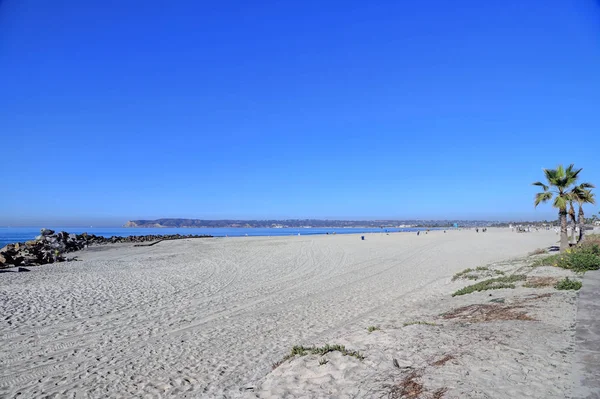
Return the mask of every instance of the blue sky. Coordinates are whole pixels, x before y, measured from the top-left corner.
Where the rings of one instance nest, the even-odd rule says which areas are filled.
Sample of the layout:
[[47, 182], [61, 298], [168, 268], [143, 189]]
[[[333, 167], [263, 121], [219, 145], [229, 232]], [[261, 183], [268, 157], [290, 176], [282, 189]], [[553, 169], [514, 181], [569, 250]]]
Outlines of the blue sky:
[[541, 178], [541, 168], [572, 162], [584, 168], [583, 179], [600, 184], [600, 4], [593, 1], [489, 1], [371, 2], [337, 1], [269, 2], [144, 1], [6, 0], [0, 3], [0, 118], [2, 186], [0, 224], [85, 223], [120, 224], [129, 219], [166, 217], [223, 218], [396, 218], [543, 219], [556, 217], [549, 205], [534, 210], [532, 182]]

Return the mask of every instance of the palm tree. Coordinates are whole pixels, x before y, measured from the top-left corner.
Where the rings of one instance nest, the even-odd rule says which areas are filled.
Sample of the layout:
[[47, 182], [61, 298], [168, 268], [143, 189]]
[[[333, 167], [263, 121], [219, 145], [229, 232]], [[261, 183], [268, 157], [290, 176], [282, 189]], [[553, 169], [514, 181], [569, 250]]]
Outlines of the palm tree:
[[591, 192], [591, 188], [595, 188], [594, 184], [587, 183], [583, 183], [573, 188], [570, 193], [572, 200], [577, 202], [579, 206], [578, 219], [579, 230], [579, 234], [578, 243], [583, 242], [585, 238], [585, 220], [583, 208], [583, 204], [595, 204], [595, 194]]
[[567, 228], [567, 208], [570, 198], [569, 187], [576, 183], [580, 169], [574, 169], [574, 165], [572, 164], [565, 169], [562, 165], [558, 165], [557, 169], [543, 169], [547, 183], [537, 182], [532, 184], [536, 186], [542, 187], [543, 191], [536, 194], [534, 204], [536, 207], [541, 203], [548, 202], [554, 198], [553, 207], [558, 208], [559, 219], [561, 232], [560, 243], [560, 250], [563, 251], [569, 247]]

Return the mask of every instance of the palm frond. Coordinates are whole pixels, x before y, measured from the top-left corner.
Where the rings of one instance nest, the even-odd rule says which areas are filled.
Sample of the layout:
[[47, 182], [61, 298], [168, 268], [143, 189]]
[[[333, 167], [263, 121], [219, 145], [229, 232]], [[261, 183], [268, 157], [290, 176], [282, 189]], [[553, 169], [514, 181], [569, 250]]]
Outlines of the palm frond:
[[563, 211], [566, 211], [568, 199], [567, 196], [563, 195], [557, 195], [554, 200], [553, 206]]
[[588, 183], [583, 183], [574, 187], [568, 194], [570, 199], [577, 202], [581, 205], [585, 203], [593, 203], [594, 199], [595, 195], [590, 189], [586, 189], [592, 184]]
[[581, 201], [580, 203], [582, 204], [586, 203], [590, 204], [595, 205], [596, 201], [595, 200], [595, 193], [594, 193], [590, 190], [583, 190], [583, 192], [580, 196]]
[[533, 184], [531, 185], [538, 186], [542, 187], [544, 191], [548, 191], [549, 187], [550, 186], [548, 186], [543, 183], [538, 181], [538, 182], [531, 183]]
[[546, 179], [550, 185], [554, 185], [554, 183], [559, 176], [558, 170], [552, 169], [543, 169], [544, 174], [546, 178]]
[[548, 191], [543, 191], [545, 192], [537, 193], [535, 197], [534, 206], [537, 207], [540, 203], [544, 203], [552, 199], [553, 194], [552, 193]]

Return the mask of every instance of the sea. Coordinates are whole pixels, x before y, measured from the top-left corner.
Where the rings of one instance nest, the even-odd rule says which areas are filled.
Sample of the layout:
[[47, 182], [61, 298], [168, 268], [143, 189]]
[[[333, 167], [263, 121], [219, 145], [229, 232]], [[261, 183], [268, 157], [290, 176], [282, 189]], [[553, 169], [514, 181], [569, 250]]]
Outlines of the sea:
[[[64, 231], [77, 234], [86, 233], [105, 237], [118, 236], [147, 235], [166, 235], [170, 234], [193, 235], [210, 235], [216, 237], [265, 236], [284, 236], [325, 234], [329, 233], [344, 234], [401, 232], [414, 232], [427, 229], [417, 228], [143, 228], [103, 227], [99, 228], [93, 227], [86, 228], [78, 227], [47, 227], [57, 232]], [[0, 248], [9, 243], [23, 242], [34, 239], [40, 233], [41, 227], [0, 227]]]

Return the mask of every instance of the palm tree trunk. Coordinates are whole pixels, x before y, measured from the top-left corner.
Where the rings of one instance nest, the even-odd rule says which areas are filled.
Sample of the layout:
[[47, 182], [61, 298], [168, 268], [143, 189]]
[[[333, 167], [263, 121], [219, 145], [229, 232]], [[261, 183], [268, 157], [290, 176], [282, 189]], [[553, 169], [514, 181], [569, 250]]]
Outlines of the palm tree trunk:
[[585, 238], [585, 220], [583, 208], [580, 204], [579, 207], [578, 218], [579, 232], [579, 236], [578, 243], [584, 242]]
[[569, 248], [569, 242], [567, 228], [567, 213], [566, 209], [560, 209], [559, 212], [559, 217], [561, 233], [560, 238], [560, 251], [562, 252]]
[[573, 205], [571, 201], [570, 206], [569, 215], [571, 219], [572, 224], [571, 233], [571, 237], [570, 242], [574, 244], [576, 243], [575, 237], [576, 231], [576, 217]]

